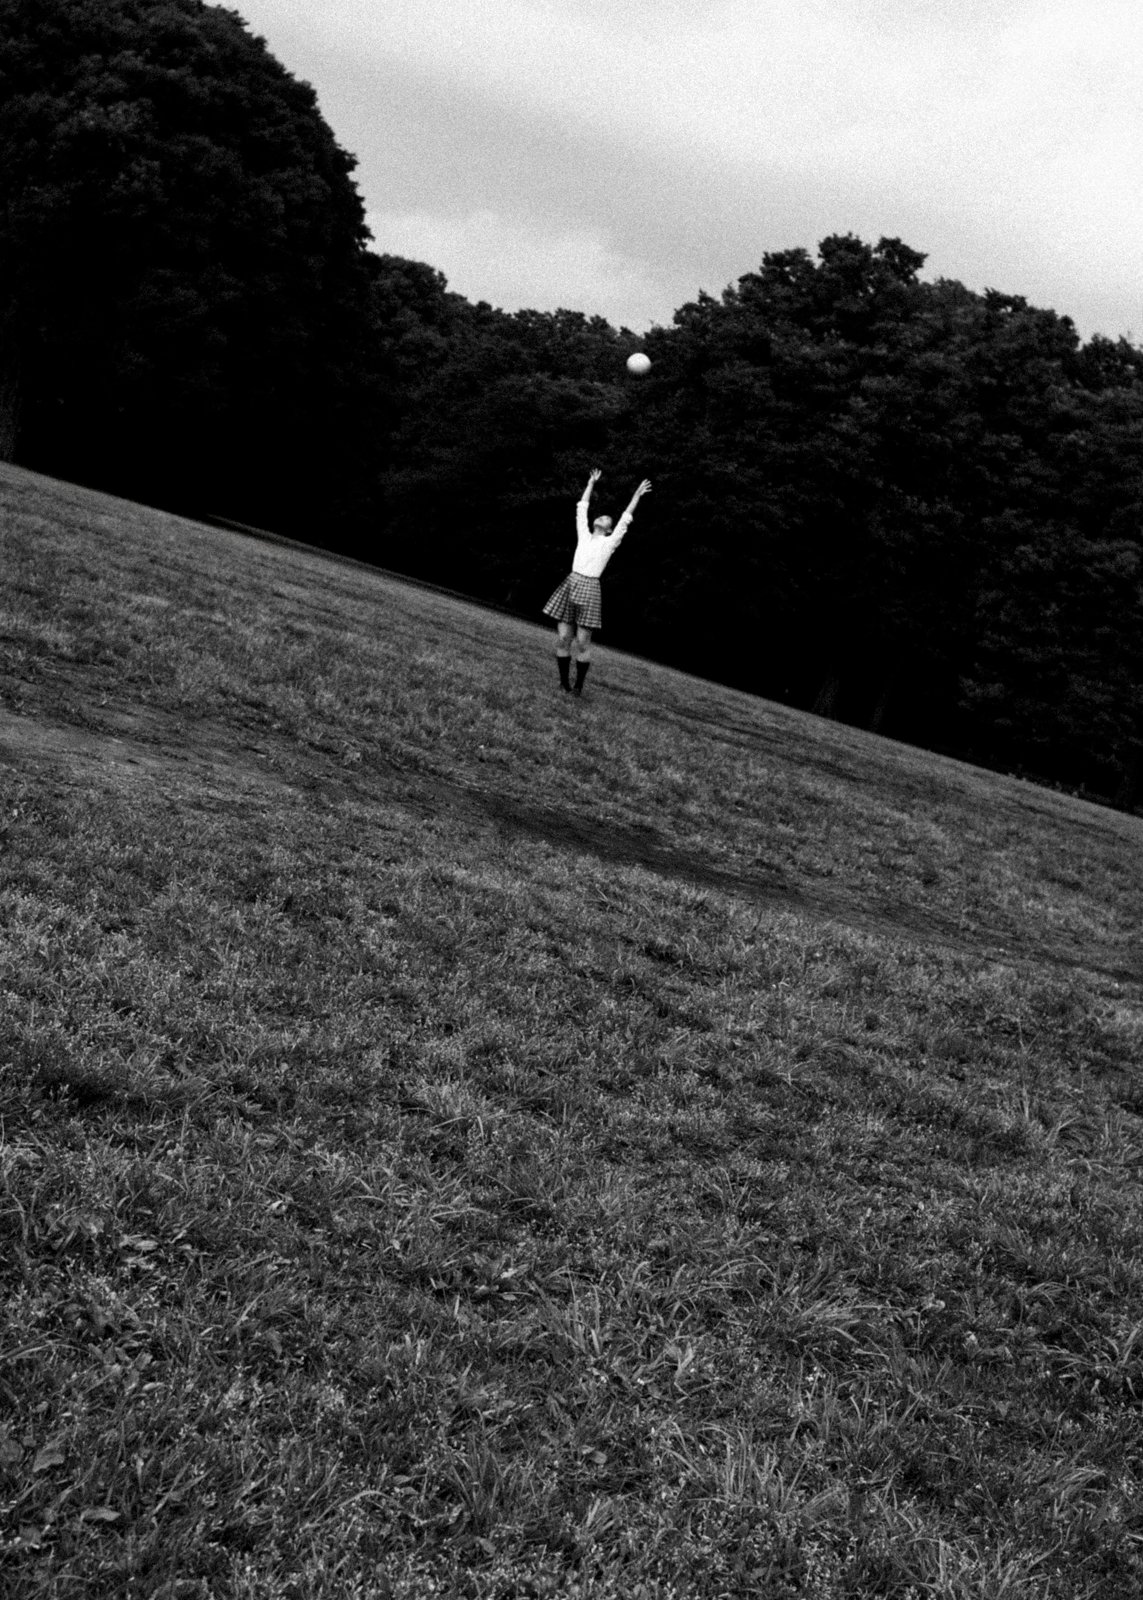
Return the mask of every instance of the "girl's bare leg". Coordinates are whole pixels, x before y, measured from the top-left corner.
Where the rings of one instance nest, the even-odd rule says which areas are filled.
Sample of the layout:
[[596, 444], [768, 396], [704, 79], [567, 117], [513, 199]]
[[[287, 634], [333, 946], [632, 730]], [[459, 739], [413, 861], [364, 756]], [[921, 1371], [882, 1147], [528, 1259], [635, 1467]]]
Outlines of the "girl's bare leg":
[[572, 624], [565, 622], [557, 622], [556, 657], [561, 686], [565, 690], [570, 690], [570, 662], [574, 632]]
[[585, 627], [578, 627], [576, 631], [576, 649], [577, 653], [576, 678], [573, 693], [578, 696], [582, 693], [583, 684], [590, 667], [590, 648], [592, 636], [592, 629]]

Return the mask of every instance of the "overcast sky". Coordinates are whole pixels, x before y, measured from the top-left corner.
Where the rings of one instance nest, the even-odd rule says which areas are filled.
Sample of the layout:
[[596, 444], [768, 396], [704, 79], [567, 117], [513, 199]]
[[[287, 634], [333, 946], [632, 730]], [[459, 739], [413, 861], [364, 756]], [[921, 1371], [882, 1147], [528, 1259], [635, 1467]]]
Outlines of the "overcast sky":
[[311, 82], [338, 141], [360, 159], [357, 176], [378, 250], [423, 259], [444, 271], [453, 290], [510, 309], [571, 307], [641, 331], [705, 289], [714, 294], [758, 265], [764, 252], [815, 244], [829, 233], [898, 237], [929, 256], [925, 273], [1014, 293], [1073, 317], [1081, 334], [1143, 335], [1143, 0], [228, 0], [291, 72]]

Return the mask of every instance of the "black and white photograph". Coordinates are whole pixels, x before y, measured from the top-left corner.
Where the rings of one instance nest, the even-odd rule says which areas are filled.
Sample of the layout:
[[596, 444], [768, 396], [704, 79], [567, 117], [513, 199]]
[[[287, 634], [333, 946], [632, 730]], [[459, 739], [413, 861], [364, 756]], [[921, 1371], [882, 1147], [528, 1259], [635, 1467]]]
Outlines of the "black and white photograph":
[[0, 1596], [25, 1600], [1140, 1600], [1143, 1572], [1143, 6], [1117, 0], [0, 0]]

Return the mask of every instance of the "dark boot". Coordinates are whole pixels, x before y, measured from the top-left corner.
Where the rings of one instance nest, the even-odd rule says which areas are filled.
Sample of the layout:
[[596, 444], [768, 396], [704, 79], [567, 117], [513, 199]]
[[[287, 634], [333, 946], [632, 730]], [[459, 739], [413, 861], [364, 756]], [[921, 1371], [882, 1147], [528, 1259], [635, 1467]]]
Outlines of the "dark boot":
[[590, 669], [590, 662], [581, 661], [577, 661], [576, 666], [576, 679], [573, 693], [577, 696], [581, 696], [584, 682]]
[[570, 666], [570, 657], [557, 655], [556, 659], [562, 690], [571, 692], [571, 686], [569, 678]]

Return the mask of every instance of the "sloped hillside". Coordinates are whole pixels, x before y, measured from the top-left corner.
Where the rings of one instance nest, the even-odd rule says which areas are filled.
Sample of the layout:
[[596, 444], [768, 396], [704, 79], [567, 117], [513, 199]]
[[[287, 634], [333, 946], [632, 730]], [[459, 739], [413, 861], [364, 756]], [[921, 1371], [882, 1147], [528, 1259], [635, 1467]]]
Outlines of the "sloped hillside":
[[561, 695], [542, 630], [314, 553], [213, 530], [0, 466], [0, 1577], [13, 1600], [79, 1593], [273, 1599], [423, 1596], [1134, 1597], [1143, 1585], [1143, 1395], [1141, 822], [601, 651], [582, 702]]

